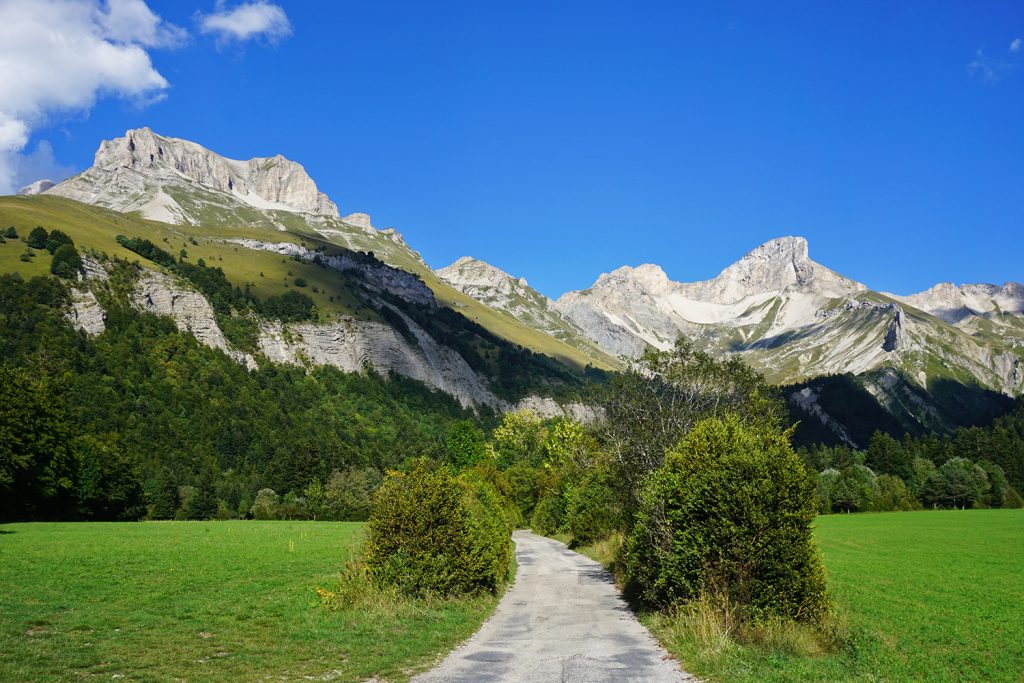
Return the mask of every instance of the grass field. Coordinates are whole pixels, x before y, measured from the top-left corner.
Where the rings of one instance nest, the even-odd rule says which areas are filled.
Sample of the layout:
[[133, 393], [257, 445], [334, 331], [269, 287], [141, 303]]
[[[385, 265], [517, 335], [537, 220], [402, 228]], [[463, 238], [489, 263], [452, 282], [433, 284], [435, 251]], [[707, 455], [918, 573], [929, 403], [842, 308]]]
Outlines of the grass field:
[[836, 653], [810, 657], [731, 644], [719, 649], [703, 649], [661, 617], [647, 620], [658, 636], [691, 673], [721, 681], [1024, 681], [1024, 510], [988, 510], [984, 511], [949, 511], [819, 516], [816, 534], [838, 605], [850, 622], [850, 646]]
[[385, 611], [330, 611], [322, 607], [315, 588], [336, 588], [338, 572], [361, 537], [362, 524], [310, 522], [113, 523], [0, 525], [0, 681], [67, 681], [96, 678], [137, 681], [312, 680], [362, 681], [377, 675], [392, 680], [406, 678], [473, 633], [497, 602], [493, 597], [392, 607]]

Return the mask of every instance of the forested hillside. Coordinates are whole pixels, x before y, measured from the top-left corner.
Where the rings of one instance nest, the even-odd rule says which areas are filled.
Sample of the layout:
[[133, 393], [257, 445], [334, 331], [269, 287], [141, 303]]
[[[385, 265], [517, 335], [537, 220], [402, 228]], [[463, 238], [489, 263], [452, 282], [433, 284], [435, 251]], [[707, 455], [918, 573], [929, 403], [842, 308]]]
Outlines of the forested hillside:
[[[93, 338], [73, 330], [65, 316], [69, 293], [57, 278], [37, 277], [27, 280], [11, 274], [0, 276], [0, 389], [3, 418], [0, 422], [0, 480], [3, 518], [88, 519], [138, 518], [150, 503], [152, 517], [205, 517], [248, 514], [257, 492], [264, 487], [297, 494], [315, 479], [327, 484], [333, 472], [379, 471], [414, 455], [436, 455], [443, 450], [446, 428], [472, 416], [451, 397], [395, 375], [386, 379], [372, 372], [346, 374], [328, 366], [314, 369], [266, 364], [254, 372], [176, 328], [171, 320], [135, 311], [114, 296], [108, 298], [106, 332]], [[123, 263], [111, 278], [114, 292], [132, 275], [134, 267]], [[178, 499], [178, 487], [185, 487], [186, 500]]]

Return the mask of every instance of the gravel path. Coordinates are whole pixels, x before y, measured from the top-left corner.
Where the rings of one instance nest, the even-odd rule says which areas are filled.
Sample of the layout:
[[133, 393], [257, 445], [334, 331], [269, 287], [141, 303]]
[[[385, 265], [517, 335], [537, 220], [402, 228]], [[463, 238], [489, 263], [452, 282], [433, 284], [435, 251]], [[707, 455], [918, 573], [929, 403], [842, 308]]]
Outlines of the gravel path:
[[413, 679], [417, 683], [449, 681], [545, 683], [549, 681], [586, 683], [636, 681], [655, 683], [696, 680], [683, 673], [637, 619], [620, 597], [609, 574], [597, 563], [568, 549], [563, 543], [518, 530], [514, 535], [518, 567], [516, 581], [503, 598], [491, 619], [469, 640], [434, 669]]

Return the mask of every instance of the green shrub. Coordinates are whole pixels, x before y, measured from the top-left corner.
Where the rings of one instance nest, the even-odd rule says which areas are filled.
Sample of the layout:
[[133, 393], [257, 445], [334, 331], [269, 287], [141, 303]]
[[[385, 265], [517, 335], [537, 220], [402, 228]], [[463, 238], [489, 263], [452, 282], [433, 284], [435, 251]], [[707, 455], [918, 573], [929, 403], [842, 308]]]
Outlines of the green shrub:
[[17, 239], [18, 235], [16, 230], [13, 225], [7, 227], [4, 233], [4, 237], [11, 239]]
[[73, 244], [61, 244], [55, 251], [51, 263], [51, 273], [60, 277], [67, 279], [72, 279], [76, 277], [82, 264], [81, 259]]
[[271, 520], [277, 518], [279, 502], [279, 496], [271, 489], [265, 488], [258, 491], [255, 501], [251, 507], [250, 512], [253, 518], [259, 520]]
[[49, 237], [49, 233], [42, 226], [38, 226], [30, 232], [26, 241], [29, 247], [36, 249], [41, 249], [45, 248]]
[[579, 481], [568, 486], [565, 495], [565, 527], [577, 544], [587, 545], [612, 532], [621, 529], [624, 521], [624, 507], [619, 493], [615, 487], [612, 474], [604, 468], [598, 468], [585, 472]]
[[392, 586], [409, 595], [437, 594], [448, 595], [496, 590], [507, 577], [511, 553], [510, 528], [501, 508], [503, 503], [494, 489], [479, 478], [455, 477], [446, 466], [431, 468], [425, 459], [419, 459], [407, 473], [390, 473], [375, 495], [374, 508], [368, 524], [365, 560], [370, 575], [377, 586]]
[[53, 230], [48, 236], [45, 247], [52, 255], [61, 246], [67, 244], [74, 244], [73, 240], [65, 233], [59, 230]]
[[812, 541], [811, 525], [818, 509], [814, 481], [790, 446], [788, 435], [773, 427], [744, 425], [736, 415], [698, 422], [676, 448], [667, 453], [664, 465], [652, 475], [644, 489], [639, 510], [625, 552], [627, 578], [644, 602], [664, 607], [708, 596], [745, 620], [781, 617], [814, 622], [829, 613], [823, 566]]
[[551, 493], [542, 497], [537, 503], [530, 521], [531, 528], [534, 533], [549, 536], [560, 531], [565, 523], [565, 499], [561, 494]]

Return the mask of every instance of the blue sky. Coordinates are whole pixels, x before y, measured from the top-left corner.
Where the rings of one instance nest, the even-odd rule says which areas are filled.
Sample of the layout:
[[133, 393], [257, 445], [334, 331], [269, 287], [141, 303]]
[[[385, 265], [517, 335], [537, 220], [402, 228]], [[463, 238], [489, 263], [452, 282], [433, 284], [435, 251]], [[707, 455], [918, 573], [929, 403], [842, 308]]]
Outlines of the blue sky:
[[165, 135], [189, 138], [234, 159], [280, 153], [301, 163], [344, 212], [367, 211], [378, 227], [394, 226], [436, 268], [469, 253], [522, 277], [549, 296], [591, 285], [597, 275], [624, 264], [659, 263], [674, 280], [706, 279], [762, 241], [792, 233], [809, 238], [812, 258], [873, 288], [909, 294], [941, 281], [990, 282], [1024, 279], [1024, 49], [1024, 6], [1019, 2], [694, 3], [550, 2], [278, 2], [291, 28], [270, 36], [255, 34], [248, 39], [201, 29], [204, 14], [233, 10], [239, 3], [149, 1], [151, 11], [182, 32], [172, 39], [141, 41], [156, 71], [168, 82], [160, 99], [107, 96], [101, 88], [89, 104], [65, 107], [34, 119], [25, 153], [47, 140], [57, 164], [80, 170], [88, 166], [99, 141], [144, 124]]

